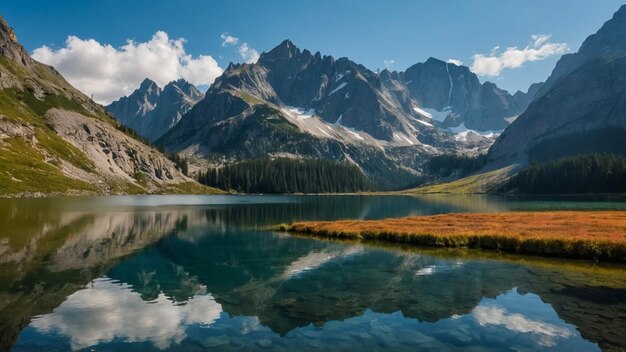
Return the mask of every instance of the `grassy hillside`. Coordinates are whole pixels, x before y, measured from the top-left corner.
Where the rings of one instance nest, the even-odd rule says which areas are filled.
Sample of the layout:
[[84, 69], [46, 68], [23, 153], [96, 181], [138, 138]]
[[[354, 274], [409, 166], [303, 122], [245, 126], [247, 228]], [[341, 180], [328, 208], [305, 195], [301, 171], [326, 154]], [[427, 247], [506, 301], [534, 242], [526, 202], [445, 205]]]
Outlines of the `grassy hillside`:
[[488, 193], [493, 191], [508, 179], [515, 168], [515, 166], [508, 167], [479, 174], [466, 177], [455, 181], [423, 186], [402, 191], [398, 193], [405, 194], [428, 194], [433, 193], [456, 194]]
[[94, 185], [66, 176], [59, 167], [63, 160], [78, 168], [87, 171], [92, 170], [94, 166], [92, 161], [81, 151], [61, 138], [57, 133], [47, 126], [42, 116], [50, 107], [63, 107], [70, 109], [84, 110], [79, 104], [58, 96], [48, 96], [42, 101], [36, 98], [30, 93], [12, 89], [2, 89], [0, 93], [0, 131], [4, 130], [8, 138], [0, 138], [0, 194], [5, 194], [29, 192], [60, 193], [72, 190], [94, 192], [98, 190]]
[[69, 84], [57, 71], [32, 59], [24, 48], [18, 43], [12, 30], [0, 16], [0, 38], [4, 44], [0, 48], [0, 129], [0, 196], [46, 195], [53, 194], [114, 194], [137, 193], [217, 193], [216, 189], [200, 185], [183, 175], [179, 167], [165, 156], [124, 129], [100, 106]]

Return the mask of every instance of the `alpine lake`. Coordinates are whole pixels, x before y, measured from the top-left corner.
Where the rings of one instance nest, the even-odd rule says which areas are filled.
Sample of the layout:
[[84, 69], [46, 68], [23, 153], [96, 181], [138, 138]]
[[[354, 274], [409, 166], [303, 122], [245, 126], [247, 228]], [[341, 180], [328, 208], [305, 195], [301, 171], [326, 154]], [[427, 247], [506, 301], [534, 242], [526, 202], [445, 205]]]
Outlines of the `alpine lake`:
[[131, 196], [0, 200], [0, 351], [296, 351], [626, 351], [626, 265], [511, 255], [493, 251], [421, 248], [375, 242], [341, 242], [268, 231], [268, 226], [302, 220], [376, 219], [457, 212], [496, 212], [538, 210], [626, 210], [624, 199], [544, 199], [485, 196], [267, 196]]

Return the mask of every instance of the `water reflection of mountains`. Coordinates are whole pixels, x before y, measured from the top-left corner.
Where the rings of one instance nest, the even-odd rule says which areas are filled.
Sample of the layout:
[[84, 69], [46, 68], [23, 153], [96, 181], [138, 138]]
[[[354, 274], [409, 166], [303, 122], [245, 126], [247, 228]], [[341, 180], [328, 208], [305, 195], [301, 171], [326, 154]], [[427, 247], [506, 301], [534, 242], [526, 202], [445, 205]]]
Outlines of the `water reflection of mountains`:
[[384, 200], [355, 205], [354, 199], [321, 207], [315, 202], [266, 205], [124, 209], [98, 212], [58, 210], [53, 206], [30, 212], [8, 208], [0, 209], [0, 220], [7, 225], [0, 234], [0, 350], [8, 349], [33, 316], [50, 312], [68, 296], [103, 274], [128, 285], [146, 301], [157, 299], [161, 293], [174, 302], [185, 303], [202, 289], [212, 294], [225, 312], [235, 316], [256, 316], [262, 324], [281, 334], [309, 324], [322, 325], [331, 320], [343, 320], [364, 314], [367, 309], [382, 313], [402, 312], [405, 317], [432, 322], [471, 312], [484, 297], [495, 297], [516, 287], [521, 292], [533, 292], [552, 305], [562, 319], [578, 327], [583, 337], [596, 342], [606, 349], [625, 348], [620, 329], [626, 325], [626, 295], [623, 272], [615, 277], [596, 277], [592, 282], [584, 275], [498, 261], [424, 255], [414, 253], [296, 238], [253, 230], [265, 225], [309, 218], [367, 217], [371, 214], [387, 215], [381, 210], [391, 205]]

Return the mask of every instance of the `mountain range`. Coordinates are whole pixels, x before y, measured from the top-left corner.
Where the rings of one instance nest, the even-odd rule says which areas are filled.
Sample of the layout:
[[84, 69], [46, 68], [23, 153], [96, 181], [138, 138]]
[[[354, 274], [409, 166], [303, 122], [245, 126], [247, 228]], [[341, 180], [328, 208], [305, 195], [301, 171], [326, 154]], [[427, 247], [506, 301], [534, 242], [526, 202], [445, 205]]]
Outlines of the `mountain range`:
[[[33, 60], [20, 44], [10, 26], [0, 18], [0, 194], [51, 193], [124, 193], [208, 191], [182, 173], [182, 168], [150, 144], [177, 156], [174, 160], [188, 159], [195, 169], [262, 157], [317, 158], [353, 163], [382, 189], [401, 188], [416, 182], [437, 181], [436, 175], [429, 174], [428, 163], [433, 156], [445, 154], [475, 155], [488, 152], [484, 175], [496, 170], [506, 170], [506, 177], [530, 164], [547, 162], [565, 156], [593, 153], [626, 154], [626, 6], [622, 6], [600, 30], [586, 39], [578, 52], [562, 56], [546, 83], [533, 84], [527, 91], [512, 95], [489, 82], [483, 83], [466, 67], [431, 58], [402, 72], [375, 72], [347, 58], [336, 58], [297, 47], [287, 39], [251, 64], [231, 64], [204, 94], [185, 80], [172, 81], [162, 88], [148, 78], [132, 94], [108, 105], [106, 110], [70, 85], [55, 69]], [[482, 178], [480, 192], [505, 179]]]
[[76, 193], [81, 194], [91, 194], [214, 191], [196, 183], [181, 172], [178, 166], [156, 149], [137, 139], [133, 133], [123, 127], [101, 106], [70, 85], [54, 68], [35, 61], [19, 43], [13, 29], [0, 17], [0, 195], [7, 195]]
[[165, 99], [154, 82], [147, 80], [132, 94], [113, 103], [107, 107], [120, 121], [169, 152], [183, 154], [197, 163], [219, 164], [270, 155], [300, 158], [322, 158], [354, 163], [382, 187], [409, 183], [420, 177], [429, 176], [424, 171], [424, 164], [430, 156], [445, 153], [464, 153], [473, 154], [486, 151], [500, 132], [524, 110], [535, 90], [513, 96], [489, 82], [481, 84], [477, 76], [466, 67], [431, 58], [402, 72], [374, 72], [346, 58], [338, 58], [299, 49], [288, 39], [264, 54], [253, 64], [231, 64], [194, 106], [189, 108], [200, 94], [178, 94], [175, 99]]
[[149, 79], [145, 79], [137, 90], [127, 97], [123, 97], [107, 106], [106, 109], [122, 124], [134, 130], [143, 137], [151, 141], [156, 140], [179, 122], [183, 115], [202, 99], [203, 95], [196, 87], [183, 79], [170, 82], [162, 89], [153, 81]]

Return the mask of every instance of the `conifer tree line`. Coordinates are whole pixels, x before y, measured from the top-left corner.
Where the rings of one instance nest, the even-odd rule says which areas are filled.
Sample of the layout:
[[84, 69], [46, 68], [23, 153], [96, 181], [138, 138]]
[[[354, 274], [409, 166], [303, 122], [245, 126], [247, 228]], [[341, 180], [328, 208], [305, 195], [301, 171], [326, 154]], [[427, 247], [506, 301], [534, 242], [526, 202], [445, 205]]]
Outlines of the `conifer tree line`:
[[463, 177], [473, 172], [477, 171], [485, 165], [487, 161], [487, 154], [481, 154], [474, 156], [451, 154], [443, 154], [441, 155], [434, 156], [427, 162], [427, 167], [431, 174], [442, 178], [446, 178], [452, 176]]
[[578, 156], [566, 157], [550, 162], [533, 165], [523, 170], [516, 176], [511, 179], [505, 190], [514, 190], [518, 193], [527, 194], [577, 194], [626, 193], [626, 158], [613, 154], [587, 154]]
[[263, 193], [274, 194], [297, 193], [342, 193], [374, 190], [372, 185], [358, 167], [349, 164], [321, 159], [297, 159], [279, 158], [275, 159], [263, 158], [243, 161], [216, 168], [210, 168], [199, 174], [198, 181], [203, 184], [221, 189], [247, 193]]

